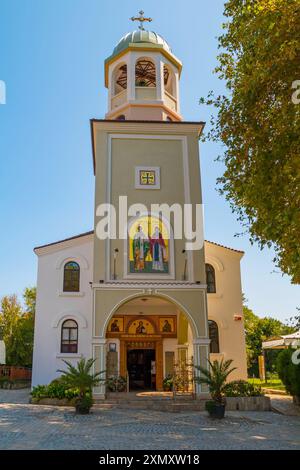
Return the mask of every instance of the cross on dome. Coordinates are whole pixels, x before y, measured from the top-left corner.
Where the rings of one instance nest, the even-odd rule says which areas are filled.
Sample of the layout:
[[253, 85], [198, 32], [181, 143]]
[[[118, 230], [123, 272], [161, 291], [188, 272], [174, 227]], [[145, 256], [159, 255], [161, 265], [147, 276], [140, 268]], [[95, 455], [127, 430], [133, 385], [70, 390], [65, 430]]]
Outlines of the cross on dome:
[[141, 22], [138, 28], [143, 31], [144, 30], [145, 30], [144, 26], [144, 22], [152, 22], [152, 18], [149, 17], [149, 18], [144, 17], [144, 11], [142, 10], [140, 11], [139, 12], [140, 16], [138, 17], [134, 17], [134, 16], [130, 18], [132, 22], [137, 21]]

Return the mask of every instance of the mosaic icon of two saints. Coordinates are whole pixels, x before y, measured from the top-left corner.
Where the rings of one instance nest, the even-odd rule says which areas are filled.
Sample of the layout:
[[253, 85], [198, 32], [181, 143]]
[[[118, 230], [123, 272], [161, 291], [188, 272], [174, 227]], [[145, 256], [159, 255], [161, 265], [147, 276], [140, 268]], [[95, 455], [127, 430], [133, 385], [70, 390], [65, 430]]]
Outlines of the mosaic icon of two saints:
[[168, 233], [161, 220], [151, 217], [146, 216], [139, 219], [131, 228], [129, 241], [130, 245], [130, 273], [169, 273], [169, 246]]

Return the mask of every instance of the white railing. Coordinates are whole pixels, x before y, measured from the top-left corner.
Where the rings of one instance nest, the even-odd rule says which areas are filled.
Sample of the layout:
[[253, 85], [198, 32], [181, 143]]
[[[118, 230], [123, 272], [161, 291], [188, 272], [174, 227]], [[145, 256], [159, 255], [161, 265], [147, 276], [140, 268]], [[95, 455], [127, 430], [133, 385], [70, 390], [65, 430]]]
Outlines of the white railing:
[[136, 86], [135, 88], [136, 94], [136, 100], [156, 100], [156, 87], [140, 87]]
[[164, 94], [165, 103], [169, 108], [175, 111], [177, 111], [177, 102], [175, 98], [169, 93], [166, 90]]
[[125, 89], [116, 95], [112, 97], [111, 104], [112, 109], [119, 107], [122, 104], [126, 102], [127, 98], [127, 90]]

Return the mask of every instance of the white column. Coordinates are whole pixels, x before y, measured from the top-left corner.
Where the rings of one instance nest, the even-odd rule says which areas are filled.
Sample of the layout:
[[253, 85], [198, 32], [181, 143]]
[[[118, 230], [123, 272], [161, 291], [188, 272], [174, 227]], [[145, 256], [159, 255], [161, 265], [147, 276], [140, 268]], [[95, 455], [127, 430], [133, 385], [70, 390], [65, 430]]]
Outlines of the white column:
[[106, 397], [105, 396], [106, 388], [104, 381], [106, 378], [106, 338], [100, 338], [93, 346], [93, 358], [95, 359], [94, 368], [95, 373], [104, 371], [100, 376], [101, 380], [98, 386], [94, 388], [93, 392], [95, 396], [102, 398]]
[[131, 52], [128, 56], [127, 65], [127, 101], [134, 100], [135, 100], [135, 66], [137, 58], [136, 54]]
[[162, 101], [164, 100], [164, 87], [163, 70], [164, 64], [160, 56], [157, 56], [156, 59], [155, 63], [156, 67], [156, 92], [157, 100]]
[[112, 102], [111, 102], [113, 94], [113, 90], [112, 89], [114, 85], [112, 82], [112, 77], [113, 65], [111, 65], [109, 66], [108, 75], [108, 112], [110, 112], [112, 108]]
[[177, 71], [175, 74], [175, 91], [176, 95], [175, 96], [177, 104], [177, 108], [176, 110], [179, 115], [180, 113], [180, 95], [179, 78], [179, 74]]
[[[196, 366], [209, 367], [208, 358], [209, 360], [209, 349], [210, 339], [206, 338], [197, 338], [193, 341], [194, 355], [194, 365]], [[207, 387], [204, 385], [196, 383], [196, 396], [200, 396], [208, 393]], [[199, 370], [195, 369], [195, 376], [200, 378], [201, 374]]]

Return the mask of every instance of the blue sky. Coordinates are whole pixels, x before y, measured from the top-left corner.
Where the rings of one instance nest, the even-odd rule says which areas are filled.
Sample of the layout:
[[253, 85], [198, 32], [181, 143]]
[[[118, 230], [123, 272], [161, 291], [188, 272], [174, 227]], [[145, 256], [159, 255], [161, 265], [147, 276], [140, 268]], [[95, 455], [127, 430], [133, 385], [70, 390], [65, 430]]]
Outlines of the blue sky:
[[[7, 89], [7, 105], [0, 105], [0, 214], [1, 218], [0, 245], [0, 296], [14, 292], [20, 294], [26, 286], [35, 285], [37, 262], [32, 247], [90, 230], [93, 225], [93, 207], [94, 187], [89, 122], [89, 118], [103, 118], [106, 111], [107, 92], [104, 86], [103, 62], [123, 34], [135, 28], [128, 19], [142, 8], [147, 16], [153, 17], [151, 28], [165, 37], [184, 64], [181, 82], [181, 106], [185, 120], [209, 120], [210, 111], [198, 105], [199, 97], [207, 94], [209, 90], [222, 91], [223, 85], [212, 72], [216, 64], [217, 40], [222, 22], [223, 1], [201, 2], [197, 0], [155, 0], [151, 2], [127, 0], [117, 3], [105, 0], [0, 0], [0, 79], [5, 81]], [[243, 290], [248, 300], [248, 304], [259, 316], [270, 315], [284, 319], [296, 313], [296, 306], [300, 305], [300, 287], [291, 285], [289, 278], [281, 275], [272, 263], [273, 253], [269, 250], [260, 251], [257, 246], [251, 246], [246, 237], [233, 237], [241, 229], [225, 200], [216, 192], [216, 178], [222, 174], [222, 164], [213, 161], [222, 150], [218, 145], [211, 143], [201, 144], [201, 161], [203, 192], [205, 207], [205, 235], [207, 239], [246, 251], [242, 264]]]

